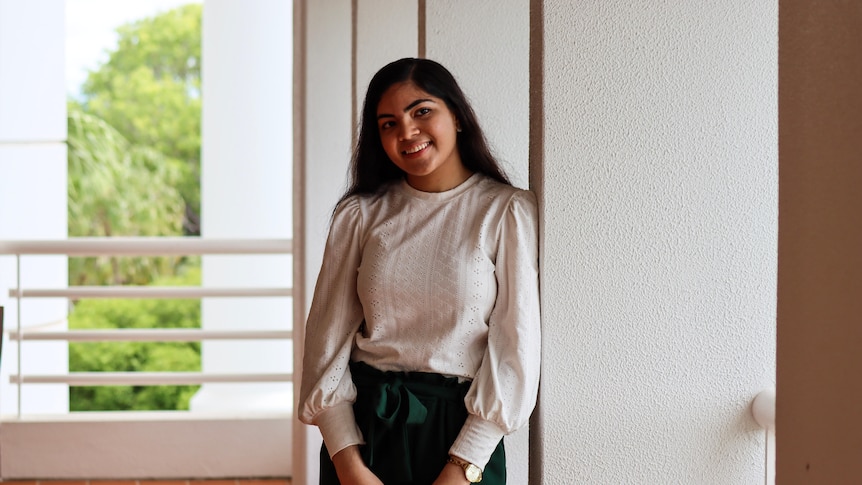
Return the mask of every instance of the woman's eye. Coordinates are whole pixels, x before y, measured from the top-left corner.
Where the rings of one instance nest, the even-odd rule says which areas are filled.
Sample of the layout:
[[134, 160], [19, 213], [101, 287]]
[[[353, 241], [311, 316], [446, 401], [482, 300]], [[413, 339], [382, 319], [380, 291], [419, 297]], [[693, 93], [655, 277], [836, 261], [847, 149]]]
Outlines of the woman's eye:
[[419, 116], [423, 116], [431, 112], [431, 109], [426, 107], [421, 107], [423, 108], [419, 108], [416, 113]]
[[384, 129], [391, 128], [393, 125], [394, 127], [394, 122], [390, 121], [386, 121], [380, 125], [380, 129], [382, 130]]

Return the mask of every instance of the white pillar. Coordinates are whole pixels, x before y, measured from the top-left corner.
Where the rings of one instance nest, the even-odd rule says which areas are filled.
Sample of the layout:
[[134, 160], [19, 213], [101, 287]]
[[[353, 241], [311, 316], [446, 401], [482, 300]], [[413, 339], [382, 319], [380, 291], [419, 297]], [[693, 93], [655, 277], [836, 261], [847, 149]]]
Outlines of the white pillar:
[[[202, 236], [208, 238], [291, 238], [292, 228], [292, 9], [290, 2], [267, 0], [207, 0], [204, 5], [202, 51], [203, 116], [201, 184], [202, 190]], [[202, 345], [204, 372], [292, 372], [292, 343], [288, 341], [209, 341]], [[209, 299], [202, 302], [203, 327], [207, 329], [291, 329], [292, 312], [290, 299], [260, 298]], [[290, 286], [292, 281], [291, 257], [286, 256], [208, 256], [203, 258], [203, 285], [210, 287], [241, 286]], [[287, 384], [208, 384], [193, 397], [191, 408], [196, 411], [248, 411], [257, 410], [289, 412], [292, 407], [291, 385]]]
[[775, 1], [687, 2], [577, 2], [547, 0], [533, 2], [544, 51], [538, 79], [543, 98], [530, 113], [542, 119], [543, 136], [534, 142], [540, 148], [543, 231], [542, 282], [544, 361], [534, 454], [543, 460], [532, 484], [679, 483], [750, 484], [764, 481], [764, 434], [750, 416], [750, 400], [763, 388], [774, 385], [777, 198], [777, 10]]
[[[350, 0], [295, 0], [300, 17], [296, 24], [296, 38], [299, 45], [299, 64], [297, 70], [297, 97], [302, 104], [298, 106], [297, 117], [300, 122], [297, 133], [298, 139], [295, 188], [298, 202], [295, 207], [298, 240], [296, 286], [302, 293], [297, 298], [296, 322], [295, 339], [304, 339], [304, 325], [321, 262], [331, 213], [345, 186], [347, 169], [350, 155], [352, 131], [351, 63], [352, 12]], [[322, 441], [317, 428], [299, 424], [295, 420], [293, 482], [297, 485], [312, 485], [318, 483], [319, 462], [318, 457]], [[295, 372], [301, 372], [301, 355], [295, 355]]]
[[[21, 2], [14, 0], [0, 0], [0, 239], [65, 239], [67, 235], [67, 214], [66, 105], [64, 75], [65, 9], [63, 0], [45, 0], [38, 2]], [[68, 371], [68, 348], [65, 342], [28, 342], [22, 347], [21, 360], [23, 372], [31, 374], [62, 374]], [[65, 257], [30, 257], [22, 258], [22, 286], [60, 288], [67, 286], [68, 265]], [[67, 303], [65, 299], [31, 299], [23, 301], [20, 315], [23, 328], [38, 327], [53, 330], [66, 330]], [[26, 385], [21, 396], [22, 413], [68, 413], [68, 385]], [[0, 414], [16, 414], [18, 397], [17, 388], [9, 384], [9, 375], [17, 372], [18, 347], [4, 336], [2, 362], [0, 373]], [[18, 319], [16, 300], [8, 298], [8, 290], [16, 285], [15, 257], [3, 255], [0, 259], [0, 304], [6, 308], [5, 323], [7, 329], [14, 329]]]

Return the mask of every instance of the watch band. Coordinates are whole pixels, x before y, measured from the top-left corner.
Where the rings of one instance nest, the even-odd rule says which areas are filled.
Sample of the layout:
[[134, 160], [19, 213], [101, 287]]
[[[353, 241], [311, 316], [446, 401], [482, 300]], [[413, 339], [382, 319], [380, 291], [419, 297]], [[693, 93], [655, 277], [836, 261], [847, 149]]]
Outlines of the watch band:
[[482, 470], [476, 465], [451, 455], [446, 462], [454, 464], [462, 468], [464, 471], [466, 479], [471, 483], [479, 483], [482, 479]]

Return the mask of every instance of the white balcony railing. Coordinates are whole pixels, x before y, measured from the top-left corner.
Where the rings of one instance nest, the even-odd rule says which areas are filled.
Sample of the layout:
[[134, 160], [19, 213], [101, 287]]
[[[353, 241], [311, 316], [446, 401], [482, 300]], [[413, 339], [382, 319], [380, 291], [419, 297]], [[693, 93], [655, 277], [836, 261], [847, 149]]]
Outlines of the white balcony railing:
[[56, 341], [79, 342], [118, 341], [145, 341], [164, 342], [218, 340], [292, 340], [293, 332], [285, 330], [216, 330], [190, 329], [133, 329], [45, 331], [38, 328], [22, 330], [21, 300], [27, 298], [105, 298], [192, 299], [212, 297], [226, 298], [239, 297], [292, 297], [292, 290], [289, 286], [242, 288], [112, 286], [55, 288], [23, 288], [21, 284], [21, 257], [35, 255], [61, 255], [74, 257], [103, 256], [237, 255], [288, 255], [292, 253], [292, 241], [287, 239], [249, 240], [221, 240], [193, 238], [76, 238], [65, 240], [39, 241], [0, 241], [0, 255], [13, 255], [16, 260], [16, 285], [8, 291], [8, 297], [14, 299], [17, 307], [15, 329], [6, 330], [10, 340], [18, 345], [16, 375], [10, 375], [10, 383], [18, 386], [18, 417], [21, 417], [22, 384], [64, 384], [77, 386], [128, 385], [194, 385], [208, 383], [233, 383], [292, 382], [294, 376], [289, 373], [217, 373], [177, 372], [76, 372], [54, 375], [28, 375], [21, 372], [22, 341]]

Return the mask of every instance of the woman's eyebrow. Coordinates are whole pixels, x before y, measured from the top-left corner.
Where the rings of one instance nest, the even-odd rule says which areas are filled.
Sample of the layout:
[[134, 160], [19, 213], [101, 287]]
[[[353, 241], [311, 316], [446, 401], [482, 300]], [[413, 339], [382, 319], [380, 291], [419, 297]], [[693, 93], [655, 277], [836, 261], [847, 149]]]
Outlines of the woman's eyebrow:
[[[406, 112], [419, 104], [426, 102], [435, 102], [431, 99], [423, 98], [422, 99], [418, 99], [412, 102], [406, 107], [405, 107], [403, 111]], [[389, 117], [395, 117], [391, 114], [382, 113], [384, 114], [378, 114], [377, 118], [378, 120], [382, 118]]]
[[433, 100], [431, 99], [417, 99], [411, 103], [406, 107], [405, 107], [403, 111], [406, 112], [408, 111], [419, 104], [423, 103], [424, 102], [433, 102]]

